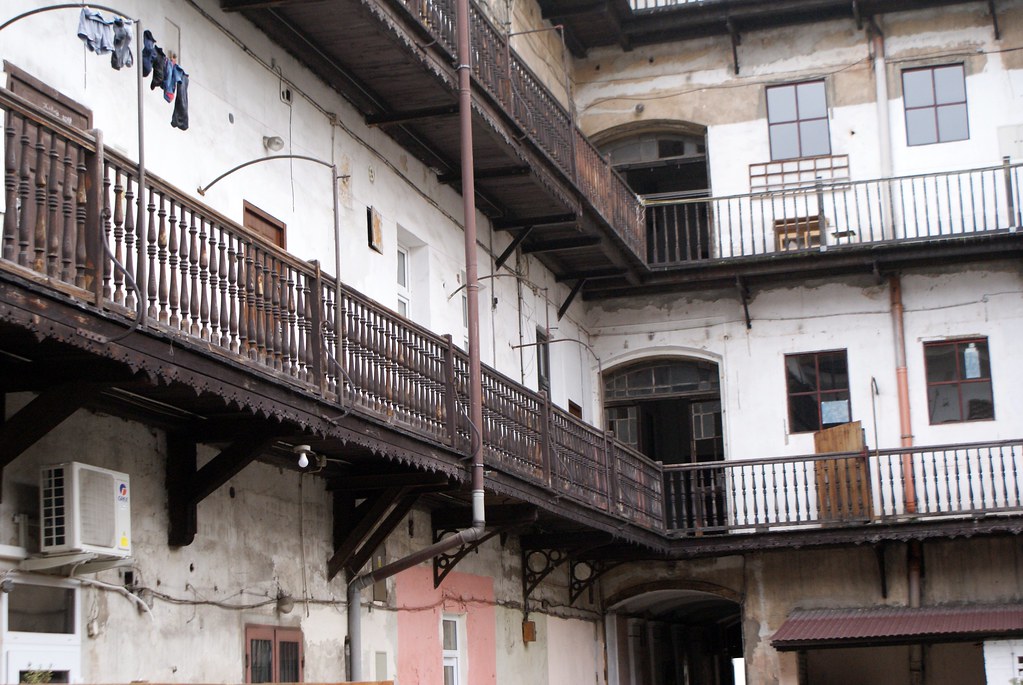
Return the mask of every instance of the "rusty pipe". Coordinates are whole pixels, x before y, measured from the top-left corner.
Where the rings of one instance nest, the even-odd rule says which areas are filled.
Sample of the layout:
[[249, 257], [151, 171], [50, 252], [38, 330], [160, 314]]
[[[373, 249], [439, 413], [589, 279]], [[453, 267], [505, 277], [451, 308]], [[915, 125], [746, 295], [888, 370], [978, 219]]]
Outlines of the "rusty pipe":
[[[897, 275], [892, 275], [889, 279], [890, 297], [896, 365], [896, 378], [900, 428], [900, 446], [909, 447], [913, 445], [913, 439], [906, 353], [904, 322], [904, 307], [902, 299], [901, 278]], [[902, 473], [904, 502], [907, 513], [916, 513], [916, 498], [912, 456], [907, 454], [902, 456]]]

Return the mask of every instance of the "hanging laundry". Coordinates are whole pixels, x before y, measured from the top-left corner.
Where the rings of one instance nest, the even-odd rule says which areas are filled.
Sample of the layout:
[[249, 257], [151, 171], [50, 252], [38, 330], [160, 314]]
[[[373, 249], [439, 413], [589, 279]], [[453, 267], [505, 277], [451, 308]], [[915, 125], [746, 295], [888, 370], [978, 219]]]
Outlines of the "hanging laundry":
[[153, 64], [156, 57], [156, 51], [159, 50], [162, 57], [163, 51], [157, 45], [154, 37], [148, 29], [143, 33], [143, 47], [141, 55], [142, 61], [142, 73], [143, 77], [148, 77], [153, 68]]
[[185, 72], [179, 65], [172, 60], [168, 60], [166, 67], [166, 75], [163, 83], [164, 99], [168, 102], [173, 102], [176, 90]]
[[133, 55], [130, 47], [133, 39], [132, 31], [130, 27], [131, 22], [118, 17], [113, 22], [113, 48], [111, 56], [111, 65], [114, 69], [118, 70], [124, 67], [131, 67], [133, 64]]
[[161, 47], [154, 44], [154, 53], [151, 66], [152, 70], [152, 80], [150, 85], [151, 91], [163, 87], [166, 76], [169, 61]]
[[181, 71], [180, 81], [177, 86], [177, 93], [171, 120], [171, 126], [183, 130], [187, 130], [189, 125], [188, 114], [188, 90], [189, 78], [187, 73]]
[[98, 54], [105, 54], [114, 50], [114, 29], [112, 21], [106, 19], [100, 12], [83, 7], [81, 11], [77, 36], [85, 43], [89, 50]]

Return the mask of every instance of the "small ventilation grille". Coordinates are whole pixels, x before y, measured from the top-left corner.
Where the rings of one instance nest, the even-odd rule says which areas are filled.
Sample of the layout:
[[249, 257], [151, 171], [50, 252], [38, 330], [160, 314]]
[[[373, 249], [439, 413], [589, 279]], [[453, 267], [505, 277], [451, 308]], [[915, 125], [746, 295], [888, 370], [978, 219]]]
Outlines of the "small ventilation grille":
[[66, 481], [64, 468], [58, 467], [43, 471], [42, 496], [43, 539], [42, 543], [44, 547], [65, 545], [67, 538]]

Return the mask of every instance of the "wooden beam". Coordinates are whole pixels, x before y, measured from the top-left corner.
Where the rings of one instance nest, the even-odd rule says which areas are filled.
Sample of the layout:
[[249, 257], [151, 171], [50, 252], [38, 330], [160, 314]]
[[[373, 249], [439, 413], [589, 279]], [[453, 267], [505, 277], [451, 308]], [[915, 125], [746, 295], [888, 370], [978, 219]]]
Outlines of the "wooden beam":
[[543, 241], [535, 241], [524, 247], [523, 252], [528, 254], [546, 252], [572, 250], [585, 247], [598, 246], [601, 242], [600, 236], [581, 235], [576, 237], [562, 238]]
[[[521, 522], [527, 519], [535, 520], [537, 513], [537, 509], [534, 505], [522, 504], [513, 504], [509, 505], [488, 505], [486, 509], [487, 526], [501, 526], [511, 523]], [[470, 506], [452, 508], [436, 509], [431, 512], [431, 520], [435, 535], [439, 532], [457, 530], [471, 526], [472, 520], [472, 510]]]
[[373, 532], [350, 556], [344, 566], [349, 578], [353, 578], [371, 557], [373, 553], [398, 526], [418, 500], [422, 492], [410, 492], [399, 499], [389, 513], [382, 519]]
[[556, 319], [561, 320], [575, 298], [584, 286], [586, 282], [585, 278], [576, 282], [566, 299], [559, 308]]
[[383, 127], [408, 123], [424, 119], [454, 115], [458, 113], [458, 104], [447, 105], [413, 110], [390, 112], [370, 115], [366, 117], [366, 122], [369, 126], [378, 127]]
[[100, 387], [87, 384], [73, 383], [52, 388], [41, 393], [0, 426], [0, 470], [12, 462], [26, 450], [55, 428], [90, 400], [99, 394]]
[[[347, 529], [342, 532], [334, 531], [336, 550], [327, 563], [327, 576], [329, 581], [347, 566], [352, 556], [385, 518], [390, 510], [398, 504], [400, 500], [409, 495], [405, 487], [391, 487], [370, 498], [354, 509], [352, 520], [343, 523], [348, 523]], [[334, 501], [343, 500], [350, 496], [345, 493], [335, 493]]]
[[521, 243], [528, 237], [535, 227], [533, 226], [527, 226], [516, 234], [514, 238], [497, 259], [494, 266], [495, 269], [500, 269], [505, 263], [510, 256]]
[[168, 507], [171, 524], [168, 535], [168, 544], [172, 546], [186, 546], [192, 542], [197, 529], [197, 505], [272, 446], [274, 438], [266, 433], [258, 431], [229, 445], [200, 469], [196, 470], [196, 442], [188, 434], [176, 433], [167, 434], [168, 457], [166, 471], [167, 475]]
[[[474, 171], [474, 180], [490, 180], [525, 176], [531, 174], [531, 167], [523, 165], [499, 167], [487, 169], [478, 169]], [[461, 171], [456, 171], [451, 173], [439, 175], [437, 180], [443, 184], [456, 184], [461, 182]]]
[[581, 280], [599, 278], [607, 278], [625, 275], [627, 269], [616, 267], [607, 267], [571, 272], [565, 272], [556, 276], [556, 281], [561, 282], [576, 280]]
[[331, 482], [328, 489], [336, 492], [349, 491], [359, 491], [397, 487], [415, 487], [435, 489], [446, 487], [450, 481], [446, 474], [436, 473], [410, 472], [406, 473], [354, 476], [342, 476]]
[[495, 221], [493, 226], [497, 230], [503, 230], [520, 229], [529, 226], [538, 226], [574, 223], [578, 217], [574, 212], [564, 214], [530, 217], [512, 218]]
[[302, 2], [308, 2], [312, 0], [221, 0], [221, 9], [226, 12], [237, 12], [241, 11], [274, 7], [291, 4], [298, 4]]

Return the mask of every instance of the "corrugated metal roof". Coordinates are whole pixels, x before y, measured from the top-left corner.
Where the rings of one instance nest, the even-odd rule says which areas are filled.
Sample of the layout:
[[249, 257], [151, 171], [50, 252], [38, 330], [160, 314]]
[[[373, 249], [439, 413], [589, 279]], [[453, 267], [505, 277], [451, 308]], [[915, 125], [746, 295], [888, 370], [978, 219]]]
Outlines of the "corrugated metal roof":
[[950, 642], [981, 638], [1023, 635], [1023, 605], [976, 605], [972, 606], [926, 607], [917, 608], [897, 607], [883, 607], [852, 609], [795, 610], [773, 636], [772, 643], [775, 648], [781, 650], [875, 644], [902, 644], [926, 642]]

